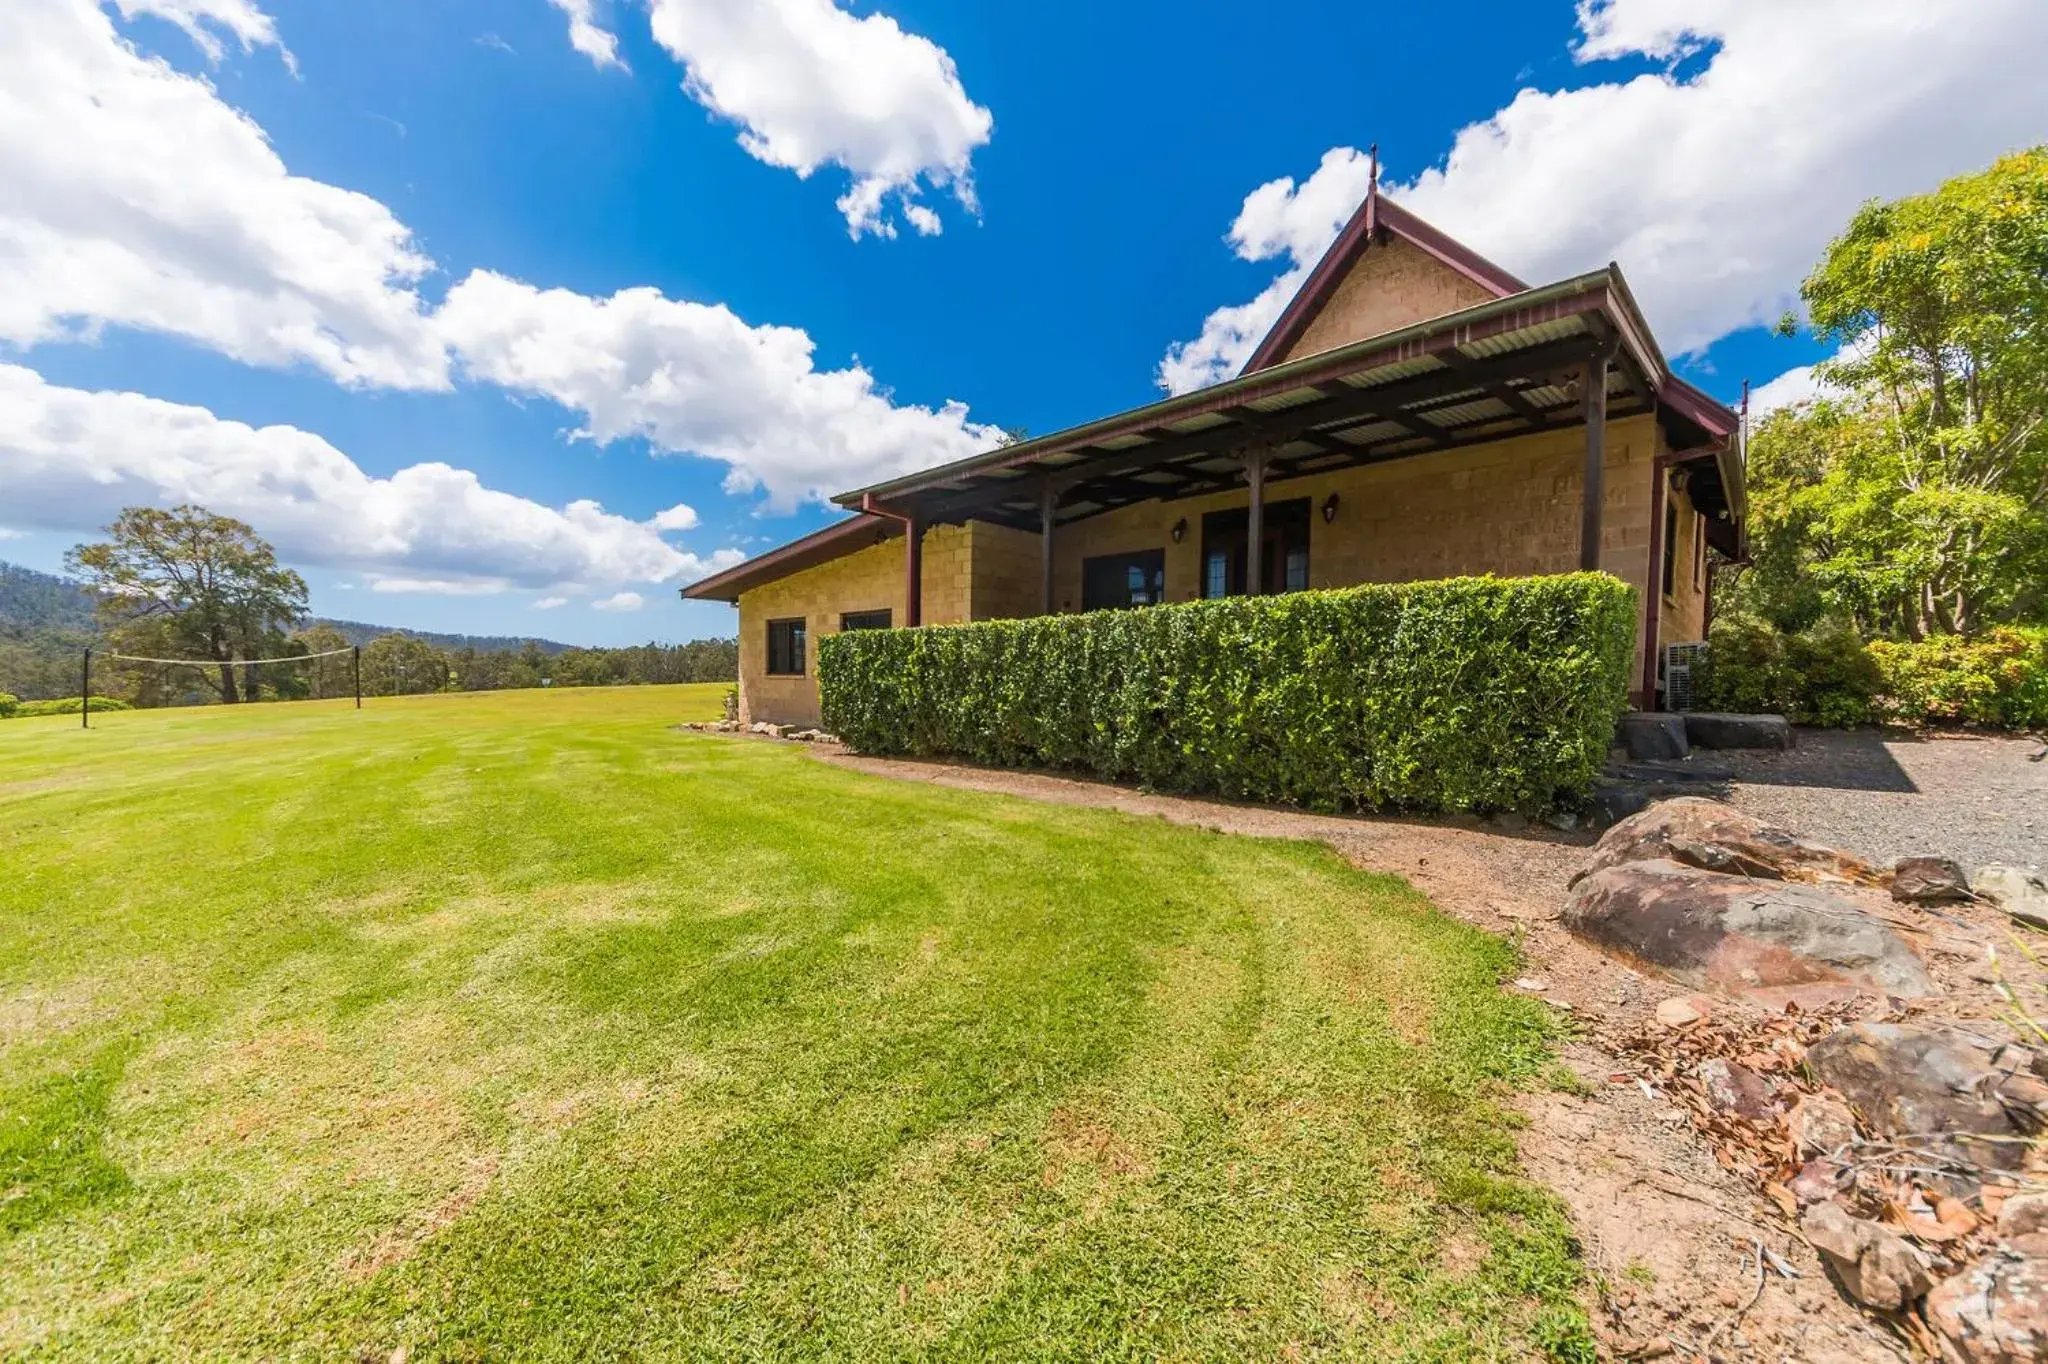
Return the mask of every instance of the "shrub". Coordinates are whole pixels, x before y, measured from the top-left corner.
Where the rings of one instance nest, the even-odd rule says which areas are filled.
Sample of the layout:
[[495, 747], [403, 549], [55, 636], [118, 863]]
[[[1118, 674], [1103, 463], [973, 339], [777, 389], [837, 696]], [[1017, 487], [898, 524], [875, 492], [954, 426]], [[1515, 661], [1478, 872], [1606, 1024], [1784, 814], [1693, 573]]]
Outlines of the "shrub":
[[1908, 722], [1961, 722], [2003, 728], [2048, 727], [2048, 630], [1999, 627], [1977, 637], [1939, 636], [1916, 642], [1875, 641], [1869, 646], [1882, 678], [1883, 703], [1889, 715]]
[[818, 667], [825, 725], [860, 752], [952, 757], [996, 765], [1070, 768], [1162, 789], [1304, 805], [1314, 808], [1513, 809], [1534, 812], [1590, 788], [1626, 702], [1636, 621], [1633, 589], [1604, 574], [1517, 580], [1458, 579], [903, 630], [846, 632], [821, 640]]
[[0, 692], [0, 718], [8, 718], [14, 715], [19, 704], [19, 698], [12, 693]]
[[[12, 713], [19, 718], [80, 713], [80, 699], [75, 697], [47, 700], [18, 702]], [[95, 713], [133, 710], [129, 702], [94, 694], [90, 699], [90, 711]]]
[[1788, 661], [1785, 635], [1759, 617], [1732, 613], [1716, 619], [1709, 632], [1709, 648], [1696, 667], [1693, 679], [1696, 705], [1703, 710], [1742, 713], [1789, 713], [1796, 708], [1797, 680]]
[[1826, 618], [1802, 631], [1787, 635], [1757, 616], [1737, 613], [1717, 618], [1710, 632], [1708, 652], [1697, 668], [1694, 681], [1696, 703], [1701, 709], [1742, 713], [1781, 713], [1800, 723], [1842, 727], [1869, 722], [1876, 717], [1875, 699], [1883, 685], [1877, 663], [1849, 621]]
[[1803, 723], [1840, 728], [1869, 723], [1876, 718], [1876, 699], [1884, 682], [1878, 665], [1852, 623], [1842, 618], [1823, 619], [1787, 640], [1786, 661], [1798, 685], [1793, 717]]

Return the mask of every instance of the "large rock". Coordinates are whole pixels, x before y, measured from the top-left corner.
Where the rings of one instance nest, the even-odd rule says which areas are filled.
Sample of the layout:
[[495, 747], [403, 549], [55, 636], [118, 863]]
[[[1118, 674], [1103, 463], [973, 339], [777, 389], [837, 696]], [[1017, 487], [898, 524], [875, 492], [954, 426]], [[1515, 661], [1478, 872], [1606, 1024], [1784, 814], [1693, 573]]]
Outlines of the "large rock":
[[1959, 864], [1948, 858], [1929, 856], [1901, 858], [1894, 866], [1891, 893], [1895, 900], [1913, 903], [1940, 903], [1969, 900], [1973, 896], [1968, 880]]
[[2048, 1359], [2048, 1259], [2000, 1245], [1958, 1274], [1938, 1285], [1928, 1296], [1925, 1313], [1930, 1324], [1958, 1358], [1968, 1364], [2017, 1364]]
[[1629, 712], [1622, 717], [1618, 736], [1631, 759], [1640, 760], [1675, 759], [1684, 757], [1690, 752], [1685, 721], [1683, 715], [1658, 712]]
[[1566, 929], [1605, 950], [1696, 987], [1716, 987], [1733, 993], [1821, 985], [1907, 996], [1926, 996], [1938, 993], [1920, 960], [1889, 927], [1850, 901], [1817, 888], [1722, 875], [1660, 859], [1606, 867], [1581, 879], [1561, 918]]
[[1614, 825], [1602, 836], [1585, 868], [1574, 879], [1574, 883], [1602, 869], [1634, 862], [1664, 859], [1713, 871], [1777, 880], [1792, 880], [1819, 884], [1849, 882], [1877, 886], [1884, 879], [1877, 869], [1848, 853], [1803, 839], [1785, 829], [1769, 825], [1727, 803], [1690, 794], [1662, 801]]
[[1970, 885], [1974, 893], [1994, 902], [2016, 921], [2048, 930], [2048, 880], [2036, 869], [2000, 864], [1993, 864], [1980, 868], [1971, 878]]
[[1770, 749], [1789, 750], [1795, 746], [1796, 736], [1787, 719], [1779, 715], [1750, 715], [1696, 712], [1685, 715], [1688, 741], [1694, 746], [1715, 749]]
[[1876, 1309], [1896, 1311], [1928, 1291], [1934, 1282], [1920, 1253], [1897, 1235], [1873, 1223], [1852, 1216], [1838, 1204], [1828, 1200], [1809, 1207], [1801, 1217], [1800, 1229], [1810, 1244], [1820, 1251], [1852, 1297]]
[[2048, 1101], [2048, 1087], [2028, 1069], [2027, 1060], [2016, 1048], [1994, 1048], [1949, 1028], [1864, 1022], [1842, 1028], [1812, 1045], [1806, 1063], [1816, 1078], [1840, 1091], [1878, 1137], [1902, 1139], [1955, 1160], [1991, 1168], [2018, 1169], [2026, 1153], [2025, 1135], [2039, 1126], [2039, 1108]]

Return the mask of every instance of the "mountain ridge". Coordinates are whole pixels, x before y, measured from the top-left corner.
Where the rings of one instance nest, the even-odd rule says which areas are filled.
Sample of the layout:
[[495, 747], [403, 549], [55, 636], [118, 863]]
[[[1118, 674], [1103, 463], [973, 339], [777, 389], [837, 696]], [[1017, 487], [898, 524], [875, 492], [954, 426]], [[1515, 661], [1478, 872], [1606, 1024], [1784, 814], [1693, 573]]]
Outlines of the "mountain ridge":
[[[68, 578], [0, 560], [0, 625], [29, 629], [96, 634], [93, 597], [79, 582]], [[336, 630], [352, 645], [364, 645], [385, 634], [405, 634], [443, 650], [474, 649], [479, 652], [519, 652], [530, 641], [544, 654], [559, 654], [577, 646], [542, 637], [461, 634], [392, 627], [338, 618], [311, 616], [304, 621], [302, 629], [325, 625]]]

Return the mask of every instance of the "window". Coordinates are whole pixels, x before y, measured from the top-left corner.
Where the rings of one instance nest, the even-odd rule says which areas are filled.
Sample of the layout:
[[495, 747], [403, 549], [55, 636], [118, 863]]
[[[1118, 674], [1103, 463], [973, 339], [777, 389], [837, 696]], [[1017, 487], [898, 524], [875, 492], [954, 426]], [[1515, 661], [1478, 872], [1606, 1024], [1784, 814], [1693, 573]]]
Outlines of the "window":
[[797, 619], [772, 620], [767, 623], [767, 673], [771, 675], [802, 676], [805, 670], [805, 645], [806, 623], [802, 617]]
[[1308, 553], [1305, 545], [1288, 547], [1285, 555], [1284, 578], [1284, 590], [1288, 592], [1303, 591], [1308, 587]]
[[1203, 594], [1204, 598], [1215, 599], [1229, 595], [1229, 582], [1230, 556], [1225, 550], [1212, 549], [1205, 555]]
[[1662, 567], [1662, 593], [1668, 598], [1673, 596], [1675, 589], [1675, 570], [1677, 550], [1676, 542], [1679, 522], [1677, 505], [1667, 498], [1666, 505]]
[[1083, 611], [1152, 605], [1164, 600], [1164, 549], [1155, 549], [1126, 554], [1091, 557], [1083, 560]]
[[841, 632], [848, 632], [860, 630], [886, 630], [892, 628], [892, 612], [888, 609], [842, 613], [840, 627]]
[[1706, 537], [1705, 533], [1706, 521], [1704, 514], [1695, 516], [1694, 524], [1693, 587], [1696, 591], [1702, 589], [1704, 576]]

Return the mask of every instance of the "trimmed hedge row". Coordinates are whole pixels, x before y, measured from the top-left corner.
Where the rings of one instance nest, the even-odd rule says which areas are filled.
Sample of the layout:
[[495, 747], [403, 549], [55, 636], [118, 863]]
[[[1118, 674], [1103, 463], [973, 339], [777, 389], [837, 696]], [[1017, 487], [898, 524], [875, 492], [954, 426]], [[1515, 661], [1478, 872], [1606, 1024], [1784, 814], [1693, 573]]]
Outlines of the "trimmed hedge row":
[[[18, 701], [0, 715], [22, 718], [79, 713], [81, 704], [79, 697], [71, 697], [48, 700]], [[94, 694], [90, 701], [91, 713], [133, 710], [129, 702]]]
[[1070, 768], [1155, 788], [1324, 808], [1541, 811], [1589, 790], [1626, 703], [1637, 620], [1633, 588], [1603, 573], [1527, 579], [1469, 578], [911, 629], [843, 633], [822, 639], [817, 658], [824, 724], [858, 752], [951, 757], [989, 765]]

